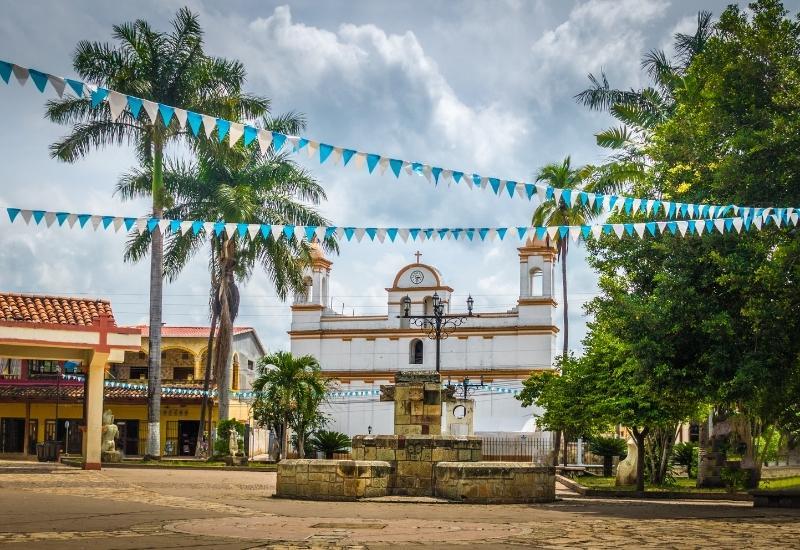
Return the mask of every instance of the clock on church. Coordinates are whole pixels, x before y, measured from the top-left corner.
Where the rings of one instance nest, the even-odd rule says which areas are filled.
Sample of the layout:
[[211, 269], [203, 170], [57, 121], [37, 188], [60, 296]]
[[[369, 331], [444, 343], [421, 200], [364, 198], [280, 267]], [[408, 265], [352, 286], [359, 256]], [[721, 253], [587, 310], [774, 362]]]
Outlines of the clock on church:
[[410, 276], [410, 280], [413, 284], [418, 285], [424, 280], [424, 275], [422, 271], [418, 270], [415, 270], [411, 272]]

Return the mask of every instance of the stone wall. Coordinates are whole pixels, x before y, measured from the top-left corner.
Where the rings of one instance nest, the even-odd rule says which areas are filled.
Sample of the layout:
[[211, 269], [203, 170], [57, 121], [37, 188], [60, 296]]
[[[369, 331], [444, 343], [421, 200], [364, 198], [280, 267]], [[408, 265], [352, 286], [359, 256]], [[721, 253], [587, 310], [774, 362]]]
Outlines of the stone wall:
[[302, 499], [325, 500], [355, 500], [360, 498], [385, 496], [388, 494], [389, 480], [393, 467], [386, 461], [286, 459], [278, 463], [276, 496]]
[[555, 468], [551, 466], [537, 466], [526, 463], [504, 462], [440, 462], [435, 467], [435, 495], [441, 498], [468, 503], [530, 503], [551, 502], [555, 500]]
[[393, 469], [389, 483], [389, 494], [413, 496], [433, 496], [435, 481], [434, 465], [439, 462], [475, 462], [482, 459], [481, 440], [473, 436], [377, 435], [375, 436], [355, 436], [352, 441], [352, 455], [355, 460], [376, 460], [389, 462]]

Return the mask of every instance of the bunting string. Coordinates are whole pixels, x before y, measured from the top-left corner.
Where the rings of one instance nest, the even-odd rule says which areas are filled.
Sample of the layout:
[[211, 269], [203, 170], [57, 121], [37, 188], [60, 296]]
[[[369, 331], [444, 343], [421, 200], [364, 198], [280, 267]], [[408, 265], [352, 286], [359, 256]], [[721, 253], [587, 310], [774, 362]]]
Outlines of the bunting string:
[[[218, 391], [214, 389], [206, 391], [199, 388], [167, 386], [162, 386], [161, 390], [163, 395], [174, 396], [200, 397], [204, 396], [217, 397]], [[364, 389], [360, 390], [332, 390], [327, 393], [328, 399], [362, 397], [376, 397], [380, 395], [380, 389]], [[115, 380], [104, 380], [104, 387], [147, 391], [148, 385]], [[482, 388], [483, 392], [517, 395], [521, 388], [489, 385]], [[237, 390], [230, 392], [230, 396], [235, 399], [244, 400], [256, 399], [261, 393], [251, 390]], [[62, 374], [62, 379], [69, 381], [85, 382], [85, 376], [70, 374]]]
[[[151, 124], [177, 125], [180, 130], [199, 136], [201, 129], [210, 140], [214, 135], [217, 140], [233, 146], [241, 141], [245, 147], [255, 143], [263, 152], [287, 150], [296, 153], [303, 151], [321, 164], [327, 163], [383, 175], [389, 170], [397, 179], [402, 175], [423, 177], [431, 184], [460, 185], [468, 189], [489, 189], [496, 195], [516, 196], [530, 200], [536, 196], [540, 202], [547, 200], [563, 201], [568, 207], [583, 206], [597, 211], [639, 213], [655, 216], [662, 215], [669, 219], [690, 219], [758, 216], [767, 208], [677, 202], [659, 199], [641, 198], [612, 194], [592, 193], [574, 189], [558, 188], [539, 182], [529, 182], [482, 175], [466, 170], [448, 169], [416, 161], [405, 160], [316, 141], [305, 137], [288, 135], [155, 102], [73, 79], [58, 76], [0, 60], [0, 78], [8, 85], [13, 78], [23, 87], [30, 80], [41, 94], [50, 86], [60, 98], [71, 91], [78, 97], [90, 99], [93, 109], [107, 104], [112, 119], [117, 120], [126, 109], [135, 120], [148, 120]], [[790, 209], [772, 207], [777, 211]]]
[[123, 228], [140, 233], [159, 231], [163, 234], [224, 235], [230, 238], [253, 239], [320, 240], [334, 238], [341, 241], [357, 241], [400, 242], [434, 240], [491, 241], [515, 238], [523, 242], [531, 238], [557, 240], [570, 238], [574, 241], [598, 238], [605, 234], [613, 234], [620, 238], [628, 236], [641, 238], [667, 234], [685, 236], [716, 232], [722, 234], [747, 232], [772, 225], [777, 227], [798, 226], [798, 213], [797, 209], [763, 209], [760, 214], [740, 217], [584, 225], [481, 227], [369, 227], [231, 223], [223, 221], [178, 220], [143, 217], [138, 218], [25, 209], [8, 207], [6, 211], [10, 221], [51, 227], [55, 225], [81, 229], [88, 228], [118, 231]]

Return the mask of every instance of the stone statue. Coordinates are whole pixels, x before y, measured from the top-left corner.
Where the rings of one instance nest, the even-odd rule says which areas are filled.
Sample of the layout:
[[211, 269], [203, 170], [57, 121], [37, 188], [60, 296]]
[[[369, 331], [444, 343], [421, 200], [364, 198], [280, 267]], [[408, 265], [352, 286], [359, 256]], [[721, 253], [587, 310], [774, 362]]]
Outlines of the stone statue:
[[233, 427], [230, 432], [229, 439], [229, 451], [231, 456], [235, 456], [239, 453], [238, 438], [238, 432]]
[[627, 442], [628, 449], [626, 458], [618, 464], [616, 478], [616, 486], [631, 485], [635, 485], [637, 477], [637, 468], [638, 456], [636, 442], [630, 437]]
[[114, 422], [114, 416], [111, 410], [107, 409], [102, 416], [101, 451], [106, 452], [112, 452], [116, 451], [115, 440], [118, 437], [119, 429]]
[[111, 410], [107, 409], [102, 416], [101, 445], [101, 462], [121, 462], [121, 452], [116, 450], [115, 441], [119, 433], [119, 428], [114, 422], [114, 416]]

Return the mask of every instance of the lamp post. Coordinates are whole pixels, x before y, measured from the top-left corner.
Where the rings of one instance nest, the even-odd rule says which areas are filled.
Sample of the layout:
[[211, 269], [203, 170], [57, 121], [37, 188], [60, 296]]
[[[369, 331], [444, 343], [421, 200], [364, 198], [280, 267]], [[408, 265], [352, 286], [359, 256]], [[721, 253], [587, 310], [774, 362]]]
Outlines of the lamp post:
[[402, 300], [402, 313], [401, 318], [408, 319], [415, 325], [423, 329], [429, 339], [436, 340], [436, 372], [440, 373], [440, 346], [441, 340], [446, 338], [469, 318], [478, 316], [473, 313], [474, 300], [470, 295], [466, 301], [468, 310], [467, 315], [453, 315], [444, 313], [444, 303], [437, 293], [433, 293], [432, 300], [433, 311], [431, 315], [411, 315], [410, 311], [411, 305], [411, 299], [407, 294]]

